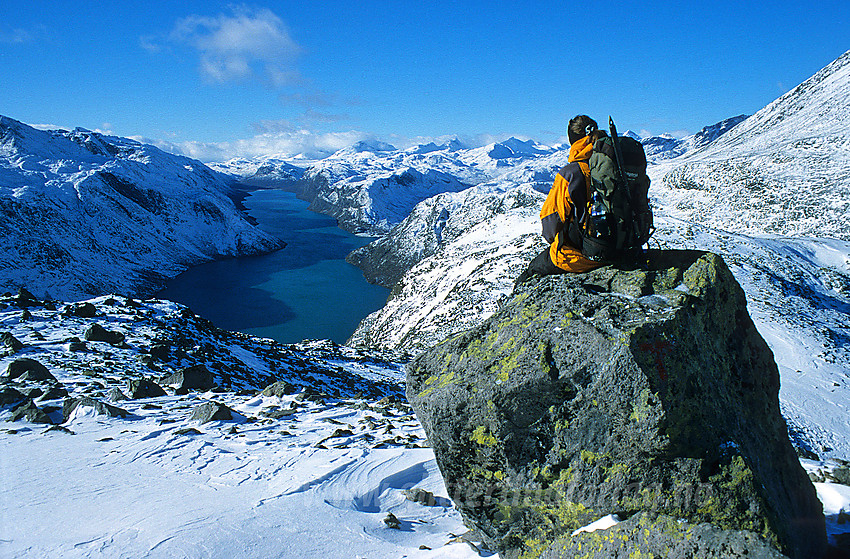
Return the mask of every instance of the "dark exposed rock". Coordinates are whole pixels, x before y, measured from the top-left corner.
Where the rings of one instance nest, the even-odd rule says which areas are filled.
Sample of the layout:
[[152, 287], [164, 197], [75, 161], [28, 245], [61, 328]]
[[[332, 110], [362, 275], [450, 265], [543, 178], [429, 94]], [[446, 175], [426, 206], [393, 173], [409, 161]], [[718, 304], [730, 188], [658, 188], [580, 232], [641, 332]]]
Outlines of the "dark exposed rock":
[[19, 307], [23, 308], [30, 307], [42, 306], [42, 302], [37, 299], [34, 295], [24, 288], [19, 288], [17, 296], [13, 300], [15, 304]]
[[69, 398], [64, 401], [63, 406], [64, 423], [70, 419], [72, 413], [79, 407], [92, 407], [97, 415], [104, 415], [108, 417], [115, 417], [124, 418], [131, 414], [125, 410], [111, 405], [91, 397], [85, 396], [79, 398]]
[[160, 379], [161, 384], [174, 387], [177, 391], [200, 390], [210, 390], [214, 385], [214, 379], [212, 374], [202, 365], [195, 365], [181, 370], [173, 374]]
[[122, 345], [125, 339], [125, 335], [121, 332], [108, 330], [96, 323], [90, 326], [85, 332], [84, 337], [86, 341], [99, 341], [108, 343], [111, 345]]
[[129, 399], [118, 387], [114, 387], [107, 393], [107, 398], [111, 401], [116, 402], [121, 401], [125, 401]]
[[202, 433], [196, 429], [191, 427], [187, 428], [183, 428], [177, 429], [172, 433], [175, 435], [201, 435]]
[[451, 506], [451, 502], [446, 498], [435, 496], [432, 492], [419, 488], [415, 488], [411, 489], [408, 489], [403, 492], [406, 499], [420, 504], [424, 506], [433, 507], [441, 506], [442, 507], [447, 507]]
[[97, 308], [91, 303], [85, 302], [87, 303], [75, 303], [65, 307], [62, 312], [62, 316], [67, 317], [73, 316], [81, 318], [94, 318], [97, 314]]
[[2, 332], [0, 335], [0, 356], [6, 356], [11, 355], [23, 349], [24, 344], [18, 340], [9, 332]]
[[8, 421], [17, 421], [21, 419], [25, 419], [32, 423], [53, 424], [53, 422], [44, 410], [38, 407], [31, 399], [27, 398], [24, 403], [14, 408]]
[[293, 415], [297, 413], [297, 409], [284, 409], [277, 407], [266, 409], [260, 412], [260, 416], [267, 417], [273, 419], [279, 419]]
[[34, 400], [34, 399], [38, 398], [45, 393], [38, 387], [31, 387], [22, 390], [22, 393], [29, 398]]
[[[719, 256], [693, 251], [653, 252], [647, 270], [620, 270], [608, 266], [587, 274], [543, 277], [520, 285], [511, 300], [482, 325], [439, 344], [413, 361], [407, 368], [407, 395], [428, 435], [448, 489], [467, 523], [481, 532], [487, 544], [507, 558], [538, 555], [560, 537], [557, 557], [574, 557], [582, 539], [568, 536], [576, 529], [613, 512], [644, 519], [669, 517], [738, 534], [735, 541], [749, 541], [750, 534], [761, 542], [747, 548], [754, 554], [764, 543], [795, 558], [821, 557], [826, 549], [824, 520], [820, 503], [791, 446], [778, 404], [779, 376], [773, 355], [751, 321], [743, 292]], [[617, 557], [642, 554], [639, 545], [627, 539]], [[659, 539], [669, 523], [650, 521], [645, 529]]]
[[148, 352], [150, 356], [154, 359], [158, 361], [167, 361], [169, 356], [170, 350], [170, 345], [165, 343], [158, 343], [151, 346]]
[[65, 398], [69, 396], [68, 391], [61, 385], [57, 384], [48, 388], [46, 392], [43, 393], [39, 399], [41, 401], [45, 401], [54, 400], [62, 398]]
[[840, 484], [850, 486], [850, 467], [846, 466], [837, 466], [830, 473], [830, 477], [833, 482]]
[[133, 379], [128, 382], [128, 395], [130, 399], [135, 399], [156, 397], [165, 396], [167, 395], [164, 389], [151, 380], [143, 378], [141, 379]]
[[57, 380], [49, 371], [46, 367], [36, 360], [28, 358], [20, 358], [11, 362], [7, 367], [5, 373], [5, 377], [9, 379], [16, 379], [20, 381], [52, 381], [57, 382]]
[[275, 396], [277, 397], [294, 394], [298, 391], [297, 387], [285, 381], [278, 381], [263, 389], [262, 394], [265, 396]]
[[392, 513], [390, 511], [384, 519], [384, 522], [387, 527], [391, 529], [395, 529], [397, 530], [401, 528], [400, 520]]
[[67, 340], [68, 346], [68, 350], [72, 352], [83, 352], [88, 351], [87, 344], [76, 337], [73, 337]]
[[0, 407], [4, 407], [18, 404], [26, 400], [27, 398], [23, 393], [9, 386], [0, 388]]
[[228, 421], [233, 419], [233, 411], [225, 405], [214, 401], [209, 401], [198, 405], [193, 410], [191, 420], [195, 420], [201, 423], [206, 423], [210, 421]]

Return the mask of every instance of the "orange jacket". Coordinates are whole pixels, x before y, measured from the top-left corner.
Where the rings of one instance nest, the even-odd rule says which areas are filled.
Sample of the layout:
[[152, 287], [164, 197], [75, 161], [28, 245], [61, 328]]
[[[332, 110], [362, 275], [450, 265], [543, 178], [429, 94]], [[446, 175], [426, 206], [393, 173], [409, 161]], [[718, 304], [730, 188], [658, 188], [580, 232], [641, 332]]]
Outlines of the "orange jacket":
[[588, 259], [581, 254], [580, 250], [571, 244], [568, 236], [569, 226], [574, 211], [580, 223], [585, 220], [588, 205], [590, 173], [587, 162], [593, 150], [589, 135], [571, 144], [568, 160], [570, 162], [558, 173], [540, 212], [540, 217], [543, 229], [543, 235], [550, 244], [550, 257], [555, 266], [568, 272], [583, 273], [604, 265]]

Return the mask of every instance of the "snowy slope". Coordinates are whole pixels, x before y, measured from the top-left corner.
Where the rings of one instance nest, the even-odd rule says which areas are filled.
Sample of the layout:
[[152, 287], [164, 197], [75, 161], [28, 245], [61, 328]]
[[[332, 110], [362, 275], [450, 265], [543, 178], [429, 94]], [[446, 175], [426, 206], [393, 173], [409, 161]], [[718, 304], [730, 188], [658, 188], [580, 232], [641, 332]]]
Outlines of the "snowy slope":
[[797, 236], [828, 237], [850, 240], [850, 125], [850, 50], [809, 79], [773, 102], [707, 146], [653, 169], [655, 193], [677, 217], [711, 226], [755, 234], [769, 233]]
[[216, 258], [269, 251], [282, 244], [251, 225], [228, 197], [229, 187], [222, 177], [197, 161], [164, 153], [156, 148], [129, 140], [77, 129], [73, 131], [40, 131], [6, 117], [0, 117], [0, 246], [0, 291], [14, 291], [21, 285], [39, 294], [70, 300], [107, 292], [150, 293], [161, 286], [164, 279], [175, 275], [190, 266]]
[[[0, 420], [10, 418], [16, 406], [6, 399], [11, 389], [27, 394], [58, 426], [25, 421], [3, 422], [0, 431], [0, 504], [4, 513], [0, 528], [0, 557], [136, 557], [165, 558], [344, 557], [399, 558], [473, 557], [479, 555], [459, 536], [467, 531], [447, 495], [432, 452], [425, 444], [424, 433], [403, 397], [401, 367], [376, 357], [321, 341], [290, 346], [219, 330], [175, 303], [102, 297], [90, 301], [98, 315], [87, 318], [39, 304], [28, 305], [28, 320], [13, 298], [0, 298], [0, 330], [13, 334], [25, 347], [0, 359], [0, 374], [16, 358], [30, 358], [44, 364], [56, 380], [47, 382], [12, 380], [1, 384]], [[198, 364], [213, 372], [216, 388], [182, 394], [166, 386], [167, 395], [124, 400], [134, 379], [154, 379]], [[125, 344], [87, 341], [84, 348], [70, 343], [94, 323], [126, 335]], [[127, 412], [125, 417], [103, 415], [91, 404], [82, 404], [64, 416], [62, 390], [72, 398], [89, 397]], [[231, 418], [205, 422], [192, 418], [195, 407], [215, 401], [231, 408]], [[292, 386], [282, 392], [257, 392], [276, 380]], [[430, 492], [417, 502], [404, 494], [413, 489]], [[400, 522], [397, 530], [385, 522], [391, 512]]]

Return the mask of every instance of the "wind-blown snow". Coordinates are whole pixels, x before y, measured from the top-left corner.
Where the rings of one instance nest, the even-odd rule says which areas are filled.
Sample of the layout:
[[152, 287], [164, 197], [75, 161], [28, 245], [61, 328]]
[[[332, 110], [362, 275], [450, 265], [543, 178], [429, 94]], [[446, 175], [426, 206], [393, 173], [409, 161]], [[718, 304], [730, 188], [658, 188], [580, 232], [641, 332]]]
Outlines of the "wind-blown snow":
[[[93, 407], [81, 404], [59, 428], [19, 421], [0, 429], [0, 557], [148, 557], [235, 558], [274, 557], [467, 558], [479, 555], [460, 536], [467, 531], [448, 497], [431, 450], [424, 445], [424, 432], [407, 404], [400, 399], [402, 374], [396, 365], [322, 341], [290, 346], [217, 330], [174, 303], [103, 297], [91, 300], [99, 314], [88, 320], [47, 308], [29, 307], [30, 317], [22, 321], [18, 307], [0, 308], [0, 328], [26, 344], [17, 354], [0, 358], [0, 372], [15, 358], [25, 357], [43, 362], [72, 397], [87, 395], [103, 401], [109, 386], [126, 392], [129, 381], [201, 363], [215, 373], [218, 387], [211, 391], [109, 402], [129, 412], [126, 418], [99, 416]], [[125, 333], [127, 343], [119, 347], [102, 342], [87, 342], [85, 351], [70, 351], [67, 341], [94, 323]], [[234, 410], [234, 420], [203, 423], [191, 419], [193, 407], [210, 400], [222, 403]], [[293, 394], [272, 397], [251, 389], [282, 379], [296, 386]], [[61, 400], [30, 394], [55, 422], [62, 423]], [[145, 365], [149, 346], [163, 341], [173, 345], [171, 357]], [[404, 495], [410, 488], [434, 493], [432, 503], [415, 502]], [[7, 385], [28, 391], [39, 386], [15, 381]], [[399, 530], [384, 523], [390, 512], [400, 521]], [[11, 409], [0, 407], [0, 419], [7, 419]]]

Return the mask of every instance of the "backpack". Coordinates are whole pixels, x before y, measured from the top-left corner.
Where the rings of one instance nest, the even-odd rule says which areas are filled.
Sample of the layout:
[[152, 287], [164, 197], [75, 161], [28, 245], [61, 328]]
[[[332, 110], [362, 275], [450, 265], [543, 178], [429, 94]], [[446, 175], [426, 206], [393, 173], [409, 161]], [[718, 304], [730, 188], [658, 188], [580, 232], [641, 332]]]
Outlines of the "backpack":
[[588, 163], [590, 171], [588, 206], [584, 223], [577, 223], [569, 229], [578, 232], [578, 246], [586, 258], [601, 262], [619, 262], [637, 259], [654, 231], [652, 213], [648, 198], [650, 180], [646, 173], [647, 161], [642, 144], [633, 138], [627, 136], [619, 137], [612, 119], [608, 118], [612, 135], [597, 140]]

